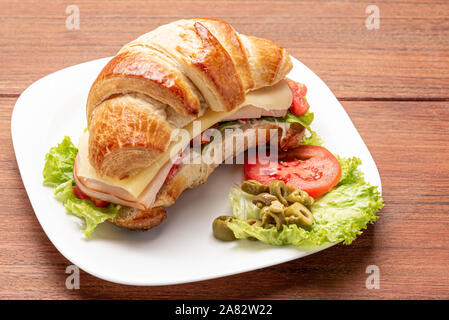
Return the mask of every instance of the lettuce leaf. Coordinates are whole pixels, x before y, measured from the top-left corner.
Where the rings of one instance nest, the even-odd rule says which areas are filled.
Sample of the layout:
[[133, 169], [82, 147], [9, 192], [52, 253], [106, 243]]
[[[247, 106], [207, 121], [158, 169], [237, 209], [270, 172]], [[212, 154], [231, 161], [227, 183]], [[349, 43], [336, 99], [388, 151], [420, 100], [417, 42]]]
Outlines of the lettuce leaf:
[[111, 204], [101, 208], [95, 206], [89, 199], [81, 199], [75, 196], [72, 188], [74, 184], [72, 171], [74, 163], [78, 150], [73, 144], [67, 135], [61, 143], [51, 149], [45, 156], [45, 165], [43, 171], [44, 185], [53, 186], [56, 199], [62, 202], [65, 208], [72, 214], [85, 220], [86, 229], [81, 231], [88, 237], [93, 232], [97, 225], [110, 218], [114, 218], [122, 206]]
[[321, 245], [325, 243], [333, 243], [341, 241], [345, 244], [350, 244], [366, 227], [368, 223], [373, 223], [380, 218], [376, 214], [383, 206], [383, 201], [376, 187], [365, 182], [362, 175], [357, 169], [361, 162], [359, 158], [338, 158], [342, 167], [342, 176], [338, 185], [329, 192], [317, 199], [310, 209], [314, 217], [314, 222], [310, 228], [305, 229], [292, 225], [284, 225], [282, 231], [277, 231], [276, 228], [265, 229], [261, 227], [249, 225], [246, 221], [247, 217], [240, 213], [248, 206], [247, 202], [251, 202], [251, 198], [239, 188], [235, 187], [231, 191], [233, 199], [231, 203], [235, 219], [227, 223], [238, 239], [242, 239], [251, 237], [272, 245]]
[[235, 218], [245, 221], [251, 219], [261, 219], [260, 213], [260, 209], [255, 205], [251, 201], [253, 196], [245, 192], [237, 187], [231, 188], [228, 198], [233, 209], [233, 214]]
[[301, 142], [301, 145], [316, 145], [320, 146], [324, 143], [320, 136], [313, 130], [310, 127], [310, 126], [314, 119], [314, 114], [308, 110], [307, 113], [302, 116], [297, 116], [288, 111], [287, 115], [286, 116], [286, 121], [292, 123], [298, 123], [305, 127], [309, 133], [309, 134], [305, 133]]
[[305, 127], [305, 128], [311, 132], [310, 126], [313, 121], [314, 117], [314, 115], [312, 112], [308, 111], [302, 116], [297, 116], [293, 114], [289, 109], [285, 117], [285, 121], [291, 123], [298, 123]]
[[341, 176], [338, 185], [348, 184], [352, 183], [356, 183], [362, 179], [363, 178], [363, 174], [359, 171], [357, 170], [358, 166], [362, 163], [360, 159], [356, 157], [348, 158], [344, 158], [337, 155], [336, 156], [336, 157], [340, 164], [341, 168]]
[[102, 223], [108, 219], [115, 217], [121, 207], [112, 203], [104, 207], [96, 207], [89, 199], [80, 199], [73, 194], [72, 188], [73, 184], [72, 180], [69, 180], [64, 183], [57, 185], [54, 189], [55, 198], [62, 202], [65, 208], [72, 214], [85, 220], [86, 228], [82, 231], [88, 238], [99, 223]]
[[322, 146], [324, 142], [318, 134], [314, 131], [310, 131], [310, 135], [308, 135], [305, 133], [302, 139], [301, 144], [302, 145], [313, 145]]
[[268, 121], [277, 122], [275, 121], [281, 122], [298, 123], [304, 127], [305, 127], [309, 134], [304, 134], [303, 138], [301, 142], [302, 145], [316, 145], [321, 146], [324, 142], [316, 132], [310, 128], [310, 126], [314, 119], [314, 113], [309, 111], [302, 116], [297, 116], [293, 114], [288, 109], [287, 115], [284, 117], [275, 118], [277, 117], [262, 117], [261, 119]]
[[69, 137], [66, 136], [61, 143], [59, 143], [56, 147], [52, 147], [45, 157], [45, 165], [43, 171], [44, 181], [44, 185], [53, 186], [60, 184], [73, 179], [73, 175], [72, 172], [75, 158], [78, 150], [72, 143]]
[[302, 116], [297, 116], [293, 114], [289, 109], [285, 117], [271, 117], [269, 116], [261, 117], [262, 120], [273, 122], [281, 122], [298, 123], [305, 127], [307, 130], [311, 131], [310, 126], [313, 121], [314, 117], [313, 113], [309, 111], [307, 111], [307, 113]]
[[231, 126], [235, 125], [239, 123], [237, 120], [230, 120], [232, 121], [228, 121], [220, 122], [217, 128], [216, 129], [220, 131], [221, 131], [226, 128], [230, 126]]

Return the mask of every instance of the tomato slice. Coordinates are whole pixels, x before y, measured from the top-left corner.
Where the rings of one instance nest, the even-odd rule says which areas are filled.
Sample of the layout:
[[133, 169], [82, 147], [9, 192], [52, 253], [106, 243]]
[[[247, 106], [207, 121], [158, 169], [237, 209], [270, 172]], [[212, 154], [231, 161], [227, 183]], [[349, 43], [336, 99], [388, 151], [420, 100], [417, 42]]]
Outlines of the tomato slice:
[[292, 80], [288, 79], [286, 79], [289, 86], [292, 92], [293, 99], [292, 100], [292, 105], [290, 106], [290, 110], [294, 115], [301, 116], [303, 115], [309, 110], [310, 106], [307, 101], [305, 97], [307, 93], [307, 88], [304, 84], [296, 82]]
[[164, 184], [173, 178], [175, 174], [180, 166], [181, 163], [174, 163], [165, 179]]
[[274, 180], [282, 180], [287, 184], [299, 189], [306, 191], [309, 195], [315, 198], [327, 192], [331, 189], [339, 182], [341, 174], [341, 168], [339, 163], [335, 156], [326, 149], [319, 146], [305, 145], [279, 154], [279, 162], [270, 161], [266, 164], [262, 164], [256, 159], [247, 159], [244, 166], [245, 174], [245, 179], [252, 180], [256, 180], [267, 185]]
[[72, 190], [74, 195], [79, 198], [82, 199], [89, 199], [93, 202], [95, 206], [99, 207], [103, 207], [109, 204], [109, 202], [94, 198], [91, 198], [82, 191], [79, 187], [75, 185], [76, 186], [72, 186]]
[[213, 133], [213, 130], [208, 129], [204, 131], [201, 134], [201, 145], [207, 143], [211, 141], [211, 137]]
[[74, 186], [72, 186], [72, 190], [74, 195], [79, 198], [82, 199], [89, 199], [89, 196], [82, 192], [80, 188], [76, 185]]
[[286, 77], [286, 81], [292, 91], [292, 93], [295, 93], [302, 96], [306, 96], [307, 92], [307, 88], [305, 84], [300, 83], [287, 78]]
[[103, 207], [109, 204], [109, 202], [101, 200], [102, 199], [92, 198], [91, 199], [91, 200], [97, 208], [98, 207]]

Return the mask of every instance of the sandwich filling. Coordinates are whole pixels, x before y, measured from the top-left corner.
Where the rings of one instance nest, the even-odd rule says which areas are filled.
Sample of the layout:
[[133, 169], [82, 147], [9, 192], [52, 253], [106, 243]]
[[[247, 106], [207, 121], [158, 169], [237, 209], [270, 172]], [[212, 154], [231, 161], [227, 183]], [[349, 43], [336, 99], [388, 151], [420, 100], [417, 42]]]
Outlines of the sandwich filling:
[[209, 109], [195, 121], [182, 128], [188, 133], [189, 137], [180, 141], [172, 141], [165, 153], [161, 154], [151, 166], [142, 170], [133, 176], [121, 179], [99, 176], [88, 160], [88, 133], [83, 134], [79, 142], [79, 151], [73, 169], [73, 176], [78, 187], [88, 196], [113, 203], [144, 210], [152, 208], [157, 194], [167, 177], [176, 159], [172, 159], [172, 155], [177, 155], [188, 146], [191, 140], [197, 135], [194, 122], [200, 121], [202, 132], [220, 122], [241, 119], [257, 119], [265, 116], [276, 117], [284, 117], [292, 103], [292, 93], [286, 82], [282, 80], [275, 85], [256, 90], [247, 94], [245, 102], [230, 112], [215, 112]]

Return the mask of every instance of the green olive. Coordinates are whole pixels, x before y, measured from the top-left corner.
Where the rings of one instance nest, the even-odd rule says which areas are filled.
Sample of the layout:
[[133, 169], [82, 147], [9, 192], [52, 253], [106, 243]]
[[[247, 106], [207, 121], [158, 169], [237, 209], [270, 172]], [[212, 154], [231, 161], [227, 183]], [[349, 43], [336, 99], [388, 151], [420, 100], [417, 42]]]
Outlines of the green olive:
[[270, 194], [271, 194], [277, 197], [280, 202], [284, 205], [288, 205], [286, 198], [289, 194], [291, 190], [290, 188], [286, 186], [284, 182], [280, 180], [270, 181], [269, 190]]
[[297, 202], [301, 203], [306, 206], [310, 206], [314, 203], [314, 199], [310, 196], [308, 194], [306, 191], [300, 190], [298, 189], [289, 194], [286, 199], [289, 203], [293, 203]]
[[232, 221], [232, 217], [228, 216], [221, 216], [216, 218], [213, 222], [213, 233], [215, 237], [216, 238], [223, 241], [231, 241], [236, 240], [236, 238], [233, 232], [227, 225], [227, 221]]
[[277, 200], [276, 200], [272, 202], [269, 207], [270, 211], [274, 213], [283, 213], [284, 211], [284, 205]]
[[250, 219], [248, 221], [247, 219], [247, 223], [250, 225], [255, 226], [260, 226], [262, 225], [262, 221], [257, 219]]
[[253, 198], [252, 202], [260, 208], [264, 207], [265, 206], [269, 206], [273, 201], [277, 201], [277, 197], [268, 193], [267, 193], [264, 192], [257, 195]]
[[278, 213], [272, 212], [268, 206], [263, 208], [262, 208], [261, 212], [262, 216], [262, 227], [266, 228], [270, 228], [274, 226], [276, 227], [278, 231], [282, 228], [282, 225], [286, 223], [285, 218], [283, 212], [282, 213]]
[[285, 218], [288, 224], [295, 224], [301, 227], [306, 228], [312, 225], [313, 221], [313, 216], [309, 209], [305, 206], [298, 202], [294, 202], [291, 206], [287, 207], [284, 211]]
[[245, 180], [241, 185], [242, 190], [250, 194], [257, 195], [264, 192], [269, 192], [269, 187], [258, 182], [259, 181], [251, 180]]
[[260, 212], [260, 213], [262, 217], [266, 214], [269, 214], [271, 212], [269, 206], [266, 206], [262, 208]]

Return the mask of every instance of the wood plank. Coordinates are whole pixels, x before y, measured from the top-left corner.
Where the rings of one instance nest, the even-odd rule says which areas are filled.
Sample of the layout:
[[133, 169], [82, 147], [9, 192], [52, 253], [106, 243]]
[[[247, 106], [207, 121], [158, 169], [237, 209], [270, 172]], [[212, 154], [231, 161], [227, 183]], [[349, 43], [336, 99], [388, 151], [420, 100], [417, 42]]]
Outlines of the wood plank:
[[[449, 223], [449, 162], [449, 149], [446, 144], [449, 139], [449, 102], [414, 102], [346, 101], [343, 104], [372, 153], [381, 174], [386, 205], [378, 222], [370, 226], [366, 232], [350, 246], [339, 245], [312, 256], [264, 269], [224, 278], [181, 285], [157, 287], [134, 287], [112, 284], [81, 272], [81, 290], [66, 290], [65, 285], [65, 268], [71, 263], [59, 254], [43, 232], [32, 210], [18, 172], [10, 137], [10, 117], [15, 98], [0, 98], [0, 218], [0, 299], [11, 298], [35, 298], [80, 299], [97, 298], [110, 299], [129, 298], [133, 299], [180, 298], [273, 298], [277, 299], [372, 298], [388, 299], [395, 298], [449, 298], [449, 264], [447, 228]], [[369, 290], [364, 286], [367, 276], [365, 272], [367, 265], [377, 265], [380, 269], [380, 290]]]
[[67, 30], [65, 24], [68, 1], [14, 1], [0, 0], [0, 45], [2, 49], [0, 84], [0, 94], [18, 94], [33, 82], [49, 73], [71, 65], [102, 57], [114, 55], [122, 45], [159, 25], [181, 18], [211, 16], [225, 19], [243, 33], [268, 38], [286, 47], [292, 55], [298, 58], [318, 74], [326, 82], [339, 98], [348, 99], [368, 98], [373, 99], [449, 99], [449, 4], [446, 0], [432, 2], [404, 0], [391, 2], [377, 1], [381, 17], [379, 30], [367, 30], [365, 23], [367, 2], [354, 1], [275, 1], [260, 0], [244, 1], [214, 1], [214, 5], [210, 5], [210, 1], [187, 0], [179, 1], [99, 1], [87, 0], [75, 3], [80, 7], [80, 30]]

